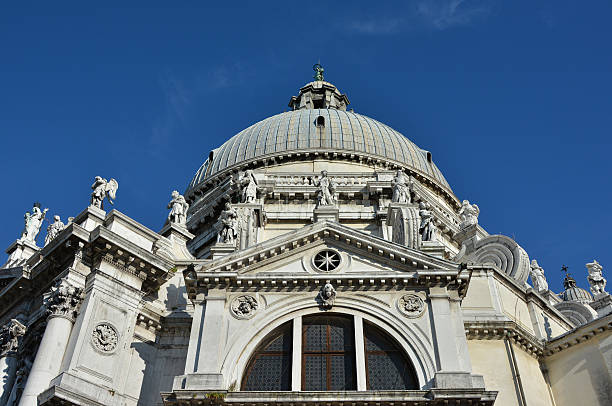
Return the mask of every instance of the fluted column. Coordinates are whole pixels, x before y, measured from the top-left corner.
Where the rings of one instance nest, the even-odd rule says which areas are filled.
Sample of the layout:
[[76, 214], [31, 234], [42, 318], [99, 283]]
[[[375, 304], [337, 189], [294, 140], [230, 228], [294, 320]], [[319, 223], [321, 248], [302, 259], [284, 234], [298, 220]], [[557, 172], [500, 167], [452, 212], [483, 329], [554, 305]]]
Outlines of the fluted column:
[[0, 359], [0, 405], [4, 405], [8, 403], [8, 399], [15, 380], [17, 368], [19, 361], [17, 357], [17, 352], [19, 348], [21, 339], [26, 331], [26, 327], [16, 319], [13, 319], [0, 330], [0, 344], [1, 348]]
[[83, 296], [82, 289], [74, 286], [66, 279], [59, 279], [45, 298], [45, 304], [49, 313], [47, 321], [47, 326], [44, 333], [20, 401], [18, 406], [37, 406], [37, 396], [49, 387], [51, 380], [59, 374], [62, 362], [77, 313]]

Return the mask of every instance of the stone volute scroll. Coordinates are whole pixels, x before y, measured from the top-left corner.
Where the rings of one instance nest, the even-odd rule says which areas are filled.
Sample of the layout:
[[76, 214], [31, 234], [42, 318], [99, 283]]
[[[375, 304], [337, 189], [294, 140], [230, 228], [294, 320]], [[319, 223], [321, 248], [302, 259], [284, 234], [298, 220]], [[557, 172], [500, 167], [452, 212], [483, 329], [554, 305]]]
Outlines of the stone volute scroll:
[[594, 296], [605, 294], [605, 289], [607, 281], [603, 276], [603, 267], [594, 259], [593, 262], [585, 264], [588, 271], [588, 275], [587, 279], [590, 286], [590, 290]]
[[251, 295], [242, 295], [233, 299], [230, 306], [230, 309], [233, 316], [239, 319], [249, 319], [253, 317], [256, 313], [259, 307], [259, 303], [255, 297]]
[[171, 200], [168, 204], [167, 208], [170, 209], [167, 220], [168, 222], [184, 226], [186, 225], [187, 213], [188, 208], [189, 210], [189, 205], [183, 195], [179, 194], [175, 189], [171, 194]]
[[109, 322], [104, 321], [98, 323], [94, 328], [91, 335], [91, 342], [93, 347], [99, 352], [105, 355], [109, 355], [115, 352], [117, 348], [119, 340], [119, 334], [116, 328]]
[[336, 291], [331, 283], [326, 283], [320, 290], [317, 296], [317, 300], [320, 306], [324, 310], [331, 310], [334, 304], [337, 295]]
[[533, 287], [539, 293], [548, 291], [548, 284], [544, 273], [544, 269], [537, 263], [536, 259], [532, 259], [530, 267], [530, 274]]
[[398, 298], [396, 302], [396, 305], [401, 314], [409, 318], [415, 318], [419, 317], [424, 313], [425, 309], [425, 303], [423, 299], [418, 295], [414, 294], [405, 294]]
[[116, 198], [116, 193], [118, 189], [118, 182], [114, 179], [107, 180], [99, 176], [96, 176], [94, 182], [91, 187], [92, 191], [89, 205], [100, 209], [104, 209], [103, 204], [104, 199], [108, 199], [109, 203], [114, 204], [113, 200]]

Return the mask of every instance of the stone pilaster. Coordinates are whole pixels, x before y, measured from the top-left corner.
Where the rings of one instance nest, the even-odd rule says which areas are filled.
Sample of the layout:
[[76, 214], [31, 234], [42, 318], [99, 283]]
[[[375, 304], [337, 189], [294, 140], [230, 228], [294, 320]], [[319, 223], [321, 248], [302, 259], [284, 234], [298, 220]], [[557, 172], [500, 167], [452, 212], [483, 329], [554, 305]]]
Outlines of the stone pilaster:
[[0, 329], [0, 346], [1, 350], [0, 357], [0, 404], [7, 404], [13, 385], [15, 381], [17, 368], [19, 361], [17, 357], [17, 352], [21, 344], [21, 340], [26, 332], [26, 327], [19, 320], [13, 319]]
[[60, 373], [62, 361], [83, 296], [83, 291], [67, 278], [63, 278], [58, 280], [44, 298], [44, 303], [49, 314], [45, 331], [21, 398], [19, 406], [37, 406], [37, 396], [49, 387], [51, 380]]

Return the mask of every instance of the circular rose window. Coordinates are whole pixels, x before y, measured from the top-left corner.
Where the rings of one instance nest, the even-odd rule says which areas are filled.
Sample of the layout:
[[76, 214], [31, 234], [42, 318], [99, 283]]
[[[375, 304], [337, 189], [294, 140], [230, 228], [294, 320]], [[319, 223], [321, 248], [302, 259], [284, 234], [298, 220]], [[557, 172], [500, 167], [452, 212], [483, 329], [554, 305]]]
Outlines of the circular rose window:
[[319, 252], [314, 256], [313, 261], [314, 266], [318, 271], [323, 272], [331, 272], [337, 269], [341, 262], [341, 257], [339, 253], [335, 251], [329, 250], [324, 250]]

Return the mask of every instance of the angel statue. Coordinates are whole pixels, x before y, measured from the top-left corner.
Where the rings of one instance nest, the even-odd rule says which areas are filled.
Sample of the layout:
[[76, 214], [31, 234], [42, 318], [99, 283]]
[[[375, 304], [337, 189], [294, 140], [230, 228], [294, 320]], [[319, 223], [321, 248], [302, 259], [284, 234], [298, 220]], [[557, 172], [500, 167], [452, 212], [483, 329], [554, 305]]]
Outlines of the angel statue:
[[464, 229], [472, 225], [478, 224], [479, 208], [476, 204], [472, 204], [467, 200], [463, 200], [459, 213], [461, 220], [460, 228]]
[[114, 204], [112, 200], [116, 198], [116, 192], [118, 188], [118, 182], [112, 178], [108, 181], [100, 176], [96, 176], [93, 184], [91, 187], [93, 191], [91, 194], [91, 200], [90, 205], [98, 208], [103, 209], [103, 201], [108, 195], [108, 199], [111, 204]]
[[532, 282], [534, 289], [538, 292], [544, 292], [548, 290], [548, 284], [545, 277], [543, 268], [538, 264], [536, 259], [532, 259], [530, 267], [530, 274]]
[[434, 217], [429, 205], [425, 202], [419, 202], [419, 214], [421, 221], [419, 227], [419, 232], [421, 236], [421, 241], [435, 241], [436, 230], [437, 228], [434, 222]]
[[590, 289], [593, 295], [595, 296], [599, 294], [606, 293], [605, 288], [607, 281], [603, 276], [603, 267], [595, 260], [591, 263], [587, 263], [586, 266], [588, 271], [588, 275], [587, 279], [590, 285]]
[[21, 238], [30, 242], [35, 243], [35, 240], [39, 232], [46, 214], [49, 208], [45, 208], [42, 212], [40, 209], [40, 203], [36, 202], [33, 206], [32, 212], [26, 212], [24, 216], [25, 226], [23, 233]]
[[412, 183], [402, 170], [398, 170], [395, 177], [392, 182], [393, 192], [392, 198], [392, 202], [403, 203], [411, 203], [411, 198], [410, 191], [412, 187]]
[[238, 217], [236, 209], [231, 207], [231, 205], [228, 201], [225, 205], [225, 210], [222, 211], [220, 218], [222, 228], [221, 229], [218, 235], [218, 242], [230, 244], [234, 244], [238, 235]]
[[66, 226], [61, 220], [59, 215], [54, 215], [54, 222], [50, 224], [47, 228], [47, 235], [46, 235], [44, 244], [45, 246], [49, 244]]
[[321, 177], [317, 183], [318, 189], [318, 200], [317, 207], [324, 206], [331, 206], [336, 204], [335, 195], [336, 189], [336, 185], [333, 180], [329, 178], [326, 169], [321, 172]]
[[252, 170], [247, 170], [245, 172], [240, 180], [240, 185], [242, 189], [241, 195], [242, 199], [241, 198], [242, 203], [254, 203], [256, 198], [257, 186], [257, 180], [256, 180]]
[[186, 220], [187, 212], [189, 205], [185, 200], [184, 196], [180, 195], [178, 191], [174, 190], [171, 194], [172, 198], [167, 207], [167, 208], [171, 210], [168, 216], [168, 222], [182, 225], [186, 225]]

